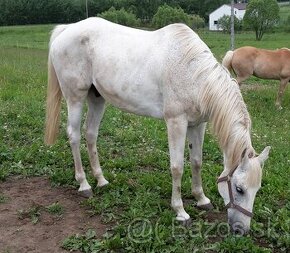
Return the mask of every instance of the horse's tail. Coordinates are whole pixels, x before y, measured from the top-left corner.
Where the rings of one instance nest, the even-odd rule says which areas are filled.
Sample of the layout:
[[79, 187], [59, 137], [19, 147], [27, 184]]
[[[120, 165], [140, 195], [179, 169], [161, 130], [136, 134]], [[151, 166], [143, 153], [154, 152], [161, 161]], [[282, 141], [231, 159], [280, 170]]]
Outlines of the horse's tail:
[[222, 65], [228, 69], [230, 71], [232, 68], [232, 60], [234, 53], [234, 51], [231, 51], [231, 50], [227, 52], [222, 61]]
[[60, 120], [60, 114], [61, 106], [62, 94], [57, 76], [52, 62], [50, 53], [51, 45], [54, 40], [60, 33], [64, 31], [67, 25], [58, 25], [53, 31], [51, 35], [49, 46], [48, 67], [48, 85], [47, 89], [46, 112], [45, 135], [45, 143], [48, 145], [53, 145], [56, 140], [58, 133], [59, 126]]

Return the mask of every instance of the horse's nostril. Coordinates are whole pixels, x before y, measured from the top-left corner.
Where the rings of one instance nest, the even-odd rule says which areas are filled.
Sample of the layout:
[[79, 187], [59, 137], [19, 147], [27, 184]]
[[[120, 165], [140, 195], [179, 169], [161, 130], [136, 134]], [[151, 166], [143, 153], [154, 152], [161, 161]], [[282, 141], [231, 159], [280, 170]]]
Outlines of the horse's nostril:
[[237, 229], [238, 230], [234, 230], [234, 234], [237, 235], [241, 235], [241, 230]]
[[234, 224], [232, 227], [232, 231], [235, 235], [240, 236], [242, 236], [246, 234], [247, 232], [248, 231], [244, 228], [245, 227], [239, 224]]

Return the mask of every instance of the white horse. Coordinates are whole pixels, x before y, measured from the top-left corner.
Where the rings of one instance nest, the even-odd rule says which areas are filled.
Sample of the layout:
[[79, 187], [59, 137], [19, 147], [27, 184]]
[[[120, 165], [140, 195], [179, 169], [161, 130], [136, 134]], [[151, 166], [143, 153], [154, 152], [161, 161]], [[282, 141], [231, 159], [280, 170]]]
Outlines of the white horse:
[[104, 110], [105, 101], [126, 111], [141, 115], [150, 116], [165, 120], [167, 126], [172, 178], [172, 196], [171, 205], [177, 215], [177, 220], [186, 221], [191, 218], [184, 209], [181, 197], [181, 181], [184, 163], [184, 148], [187, 134], [192, 168], [192, 193], [197, 200], [197, 206], [206, 209], [213, 207], [204, 193], [201, 179], [202, 147], [207, 120], [212, 123], [213, 130], [217, 137], [224, 156], [224, 168], [219, 181], [219, 191], [226, 204], [230, 205], [228, 211], [228, 220], [233, 230], [245, 232], [249, 230], [255, 196], [261, 185], [262, 165], [268, 157], [269, 146], [259, 156], [255, 156], [250, 137], [251, 120], [237, 83], [230, 76], [227, 70], [220, 65], [204, 42], [187, 26], [180, 24], [170, 25], [156, 31], [144, 31], [117, 25], [99, 18], [90, 18], [74, 24], [56, 26], [51, 37], [48, 62], [49, 76], [47, 100], [46, 134], [45, 139], [47, 144], [54, 144], [57, 135], [62, 94], [67, 104], [68, 112], [68, 122], [67, 131], [74, 159], [76, 180], [80, 183], [79, 191], [85, 195], [90, 196], [92, 192], [83, 169], [80, 154], [80, 130], [82, 107], [86, 99], [88, 103], [88, 112], [86, 122], [86, 137], [91, 167], [100, 187], [109, 183], [104, 177], [100, 165], [96, 145], [97, 134]]

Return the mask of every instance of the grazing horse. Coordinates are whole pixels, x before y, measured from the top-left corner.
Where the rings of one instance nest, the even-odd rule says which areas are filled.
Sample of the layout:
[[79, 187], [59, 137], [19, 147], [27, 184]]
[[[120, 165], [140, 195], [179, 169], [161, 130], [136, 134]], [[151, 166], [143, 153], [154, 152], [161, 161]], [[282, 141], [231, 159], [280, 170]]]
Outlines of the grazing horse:
[[228, 207], [228, 221], [235, 231], [241, 230], [245, 232], [249, 230], [255, 196], [261, 185], [262, 165], [268, 157], [269, 147], [266, 147], [260, 155], [256, 156], [252, 146], [250, 134], [251, 121], [237, 82], [231, 78], [227, 70], [219, 64], [205, 43], [189, 28], [182, 24], [173, 24], [156, 31], [145, 31], [126, 27], [106, 21], [100, 18], [90, 18], [74, 24], [57, 26], [51, 35], [48, 64], [48, 83], [45, 142], [50, 145], [55, 142], [58, 130], [62, 95], [66, 101], [68, 112], [68, 120], [67, 131], [74, 159], [76, 180], [80, 183], [79, 192], [90, 197], [92, 191], [82, 166], [80, 151], [80, 131], [82, 108], [85, 99], [89, 105], [86, 122], [86, 138], [90, 162], [93, 174], [96, 178], [100, 187], [108, 184], [100, 166], [96, 144], [97, 134], [104, 110], [105, 101], [125, 111], [140, 115], [149, 116], [165, 120], [167, 126], [172, 180], [172, 195], [171, 204], [178, 220], [187, 222], [190, 218], [184, 209], [181, 197], [181, 182], [184, 164], [184, 148], [187, 134], [192, 168], [192, 193], [197, 200], [197, 206], [205, 209], [211, 207], [211, 202], [205, 195], [202, 187], [201, 174], [202, 151], [206, 122], [211, 122], [224, 156], [224, 168], [218, 184], [219, 191]]
[[232, 69], [236, 75], [238, 83], [241, 85], [241, 82], [253, 75], [257, 77], [265, 79], [269, 79], [280, 80], [280, 85], [275, 103], [278, 108], [282, 110], [281, 103], [281, 99], [285, 91], [287, 84], [290, 80], [290, 50], [286, 48], [283, 48], [275, 50], [271, 50], [259, 49], [254, 47], [246, 46], [237, 49], [233, 51], [228, 51], [223, 59], [222, 64], [223, 65], [230, 70]]

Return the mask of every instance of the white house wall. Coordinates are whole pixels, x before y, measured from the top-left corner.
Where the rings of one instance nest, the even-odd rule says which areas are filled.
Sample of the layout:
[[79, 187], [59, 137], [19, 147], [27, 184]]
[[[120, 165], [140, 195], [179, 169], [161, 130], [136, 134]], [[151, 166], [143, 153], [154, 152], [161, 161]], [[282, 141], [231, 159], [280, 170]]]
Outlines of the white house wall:
[[[217, 23], [218, 19], [219, 19], [225, 15], [231, 15], [231, 6], [227, 5], [223, 5], [217, 9], [210, 14], [209, 17], [209, 30], [221, 30], [221, 28], [219, 28]], [[234, 7], [234, 12], [235, 16], [239, 19], [243, 19], [245, 12], [245, 10], [239, 10], [235, 8]]]

